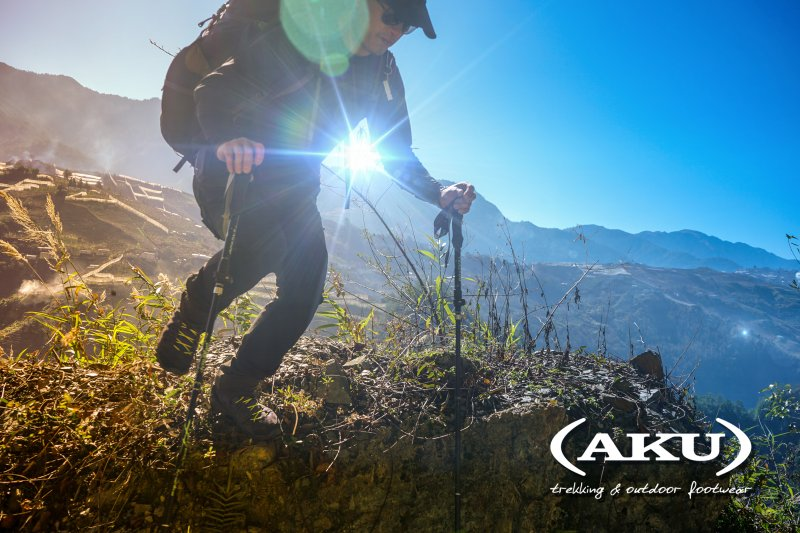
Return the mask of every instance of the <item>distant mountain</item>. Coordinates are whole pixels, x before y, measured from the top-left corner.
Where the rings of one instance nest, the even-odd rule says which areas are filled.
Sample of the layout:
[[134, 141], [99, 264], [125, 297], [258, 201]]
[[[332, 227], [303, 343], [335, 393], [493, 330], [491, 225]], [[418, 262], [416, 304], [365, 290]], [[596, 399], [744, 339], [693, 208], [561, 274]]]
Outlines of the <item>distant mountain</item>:
[[659, 232], [647, 231], [635, 234], [630, 234], [617, 230], [610, 230], [600, 226], [591, 225], [581, 227], [587, 240], [603, 243], [618, 255], [639, 263], [674, 268], [709, 268], [724, 271], [752, 268], [792, 269], [798, 267], [796, 262], [780, 258], [762, 249], [755, 248], [743, 243], [732, 243], [692, 230], [684, 230], [673, 232]]
[[[603, 264], [632, 263], [665, 268], [706, 268], [726, 272], [761, 268], [797, 270], [800, 266], [794, 261], [781, 258], [764, 250], [741, 243], [732, 243], [695, 231], [627, 233], [594, 225], [565, 229], [543, 228], [526, 221], [514, 222], [507, 220], [497, 207], [480, 194], [465, 221], [465, 248], [472, 254], [510, 256], [509, 242], [513, 243], [514, 253], [530, 262], [545, 263], [598, 263]], [[390, 182], [385, 176], [376, 175], [366, 184], [356, 185], [377, 207], [382, 217], [402, 235], [415, 235], [419, 242], [424, 242], [424, 237], [433, 233], [433, 221], [438, 211], [435, 207], [419, 201]], [[323, 188], [318, 203], [324, 216], [332, 220], [350, 219], [375, 233], [386, 233], [383, 225], [369, 209], [355, 209], [352, 215], [342, 210], [344, 185], [335, 173], [325, 170], [322, 174]], [[363, 205], [354, 193], [353, 206]]]
[[[0, 62], [0, 160], [30, 156], [55, 163], [62, 167], [127, 174], [165, 185], [174, 185], [177, 179], [171, 170], [178, 158], [162, 139], [159, 130], [159, 99], [141, 101], [98, 93], [82, 86], [70, 77], [25, 72]], [[798, 269], [796, 263], [742, 243], [731, 243], [694, 231], [629, 233], [593, 225], [569, 229], [541, 228], [529, 222], [509, 222], [499, 209], [480, 195], [466, 222], [467, 246], [470, 251], [487, 255], [507, 253], [506, 243], [510, 238], [517, 254], [531, 262], [582, 263], [635, 263], [666, 268], [707, 268], [729, 272], [751, 268]], [[387, 180], [375, 179], [367, 191], [392, 226], [405, 228], [404, 235], [415, 235], [422, 242], [431, 232], [436, 210], [391, 186]], [[352, 224], [361, 225], [364, 218], [369, 230], [383, 234], [384, 229], [375, 216], [348, 215], [341, 210], [343, 184], [329, 172], [322, 171], [324, 186], [319, 202], [323, 214], [333, 222], [353, 217]], [[189, 178], [181, 180], [188, 186]]]
[[15, 158], [31, 158], [54, 162], [60, 166], [72, 169], [103, 171], [146, 177], [151, 181], [164, 184], [176, 183], [171, 169], [179, 159], [161, 137], [159, 127], [160, 101], [156, 98], [143, 101], [95, 92], [82, 86], [71, 77], [34, 73], [18, 70], [0, 61], [0, 160], [4, 161]]

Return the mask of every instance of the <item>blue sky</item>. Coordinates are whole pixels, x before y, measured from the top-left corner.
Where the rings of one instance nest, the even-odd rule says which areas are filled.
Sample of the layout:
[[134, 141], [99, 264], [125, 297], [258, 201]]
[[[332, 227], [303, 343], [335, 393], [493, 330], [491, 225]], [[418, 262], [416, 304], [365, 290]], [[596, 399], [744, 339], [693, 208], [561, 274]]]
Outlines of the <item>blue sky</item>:
[[[418, 155], [437, 178], [470, 181], [512, 220], [528, 220], [540, 226], [565, 228], [581, 224], [598, 224], [627, 231], [695, 229], [733, 242], [742, 241], [788, 258], [784, 233], [800, 233], [797, 198], [800, 176], [800, 2], [793, 0], [745, 1], [651, 1], [504, 0], [497, 3], [429, 0], [430, 12], [440, 38], [431, 42], [419, 32], [403, 39], [394, 50], [406, 82]], [[216, 10], [222, 0], [73, 0], [5, 0], [0, 21], [0, 60], [22, 69], [68, 75], [94, 90], [137, 98], [157, 97], [170, 58], [149, 43], [151, 38], [169, 50], [178, 50], [197, 34], [195, 23]]]

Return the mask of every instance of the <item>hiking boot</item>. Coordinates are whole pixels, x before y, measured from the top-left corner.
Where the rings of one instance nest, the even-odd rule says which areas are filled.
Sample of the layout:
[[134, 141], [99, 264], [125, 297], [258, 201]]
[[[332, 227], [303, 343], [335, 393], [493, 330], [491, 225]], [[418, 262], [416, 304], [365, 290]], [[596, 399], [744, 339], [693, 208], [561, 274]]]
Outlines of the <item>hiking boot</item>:
[[156, 357], [158, 362], [163, 369], [173, 374], [182, 375], [189, 371], [203, 331], [203, 327], [182, 319], [180, 309], [173, 316], [162, 332], [156, 350]]
[[219, 425], [232, 427], [252, 438], [269, 439], [279, 436], [281, 432], [280, 422], [275, 412], [258, 402], [255, 391], [258, 382], [253, 383], [252, 378], [240, 379], [224, 373], [220, 373], [215, 380], [211, 392], [211, 415], [214, 423]]

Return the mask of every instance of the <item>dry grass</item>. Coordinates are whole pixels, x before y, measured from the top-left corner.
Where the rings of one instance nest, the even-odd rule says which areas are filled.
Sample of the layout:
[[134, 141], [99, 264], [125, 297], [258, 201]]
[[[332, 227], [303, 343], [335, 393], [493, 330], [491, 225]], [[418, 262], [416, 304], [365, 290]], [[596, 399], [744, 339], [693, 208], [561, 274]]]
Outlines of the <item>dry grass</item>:
[[0, 240], [0, 251], [4, 255], [8, 256], [12, 259], [17, 260], [26, 264], [30, 267], [30, 265], [24, 256], [19, 252], [17, 248], [10, 243], [4, 240]]
[[107, 529], [113, 524], [125, 523], [121, 518], [143, 479], [170, 470], [174, 452], [171, 448], [176, 441], [177, 425], [184, 409], [182, 398], [149, 363], [140, 362], [115, 368], [97, 366], [86, 368], [25, 360], [12, 362], [4, 358], [0, 360], [0, 419], [2, 423], [0, 452], [0, 528], [47, 531], [63, 528], [70, 530]]
[[[32, 219], [29, 212], [18, 199], [3, 191], [0, 191], [0, 196], [6, 203], [9, 208], [12, 218], [23, 230], [22, 234], [25, 239], [40, 246], [51, 246], [54, 240], [53, 232], [42, 228]], [[51, 204], [53, 203], [48, 194], [48, 198]]]

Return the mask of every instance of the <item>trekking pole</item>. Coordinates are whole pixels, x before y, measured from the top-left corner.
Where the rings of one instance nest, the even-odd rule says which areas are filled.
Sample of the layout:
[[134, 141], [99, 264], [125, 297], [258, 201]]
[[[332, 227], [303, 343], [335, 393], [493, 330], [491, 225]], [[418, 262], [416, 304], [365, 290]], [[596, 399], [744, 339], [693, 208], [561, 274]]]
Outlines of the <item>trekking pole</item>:
[[181, 433], [181, 439], [175, 474], [169, 497], [165, 505], [164, 519], [169, 519], [173, 510], [178, 483], [188, 451], [191, 427], [195, 416], [197, 402], [203, 379], [204, 369], [216, 318], [219, 299], [223, 294], [226, 286], [231, 282], [230, 267], [230, 259], [236, 239], [241, 208], [248, 186], [252, 179], [252, 174], [230, 174], [225, 192], [225, 208], [222, 219], [223, 231], [226, 237], [215, 275], [215, 283], [205, 327], [203, 340], [185, 420]]
[[347, 210], [350, 208], [350, 203], [352, 192], [352, 171], [349, 167], [344, 170], [345, 175], [344, 179], [345, 183], [345, 194], [344, 209]]
[[462, 307], [464, 303], [461, 284], [461, 250], [463, 242], [463, 233], [462, 229], [463, 215], [454, 210], [451, 205], [439, 214], [434, 223], [434, 235], [438, 238], [447, 234], [452, 225], [451, 241], [454, 253], [454, 303], [455, 325], [455, 362], [456, 376], [454, 389], [455, 403], [455, 420], [454, 481], [455, 533], [461, 532], [461, 428], [463, 424], [463, 416], [461, 406], [461, 387], [463, 380], [463, 367], [461, 355], [461, 345]]
[[455, 475], [455, 533], [461, 532], [461, 488], [460, 484], [461, 440], [461, 428], [463, 423], [461, 405], [461, 387], [463, 380], [463, 367], [461, 355], [461, 342], [462, 312], [463, 299], [461, 283], [461, 247], [463, 243], [462, 225], [463, 219], [461, 213], [455, 213], [452, 218], [452, 241], [454, 249], [454, 294], [455, 328], [455, 364], [456, 370], [455, 399], [456, 403], [455, 408]]

